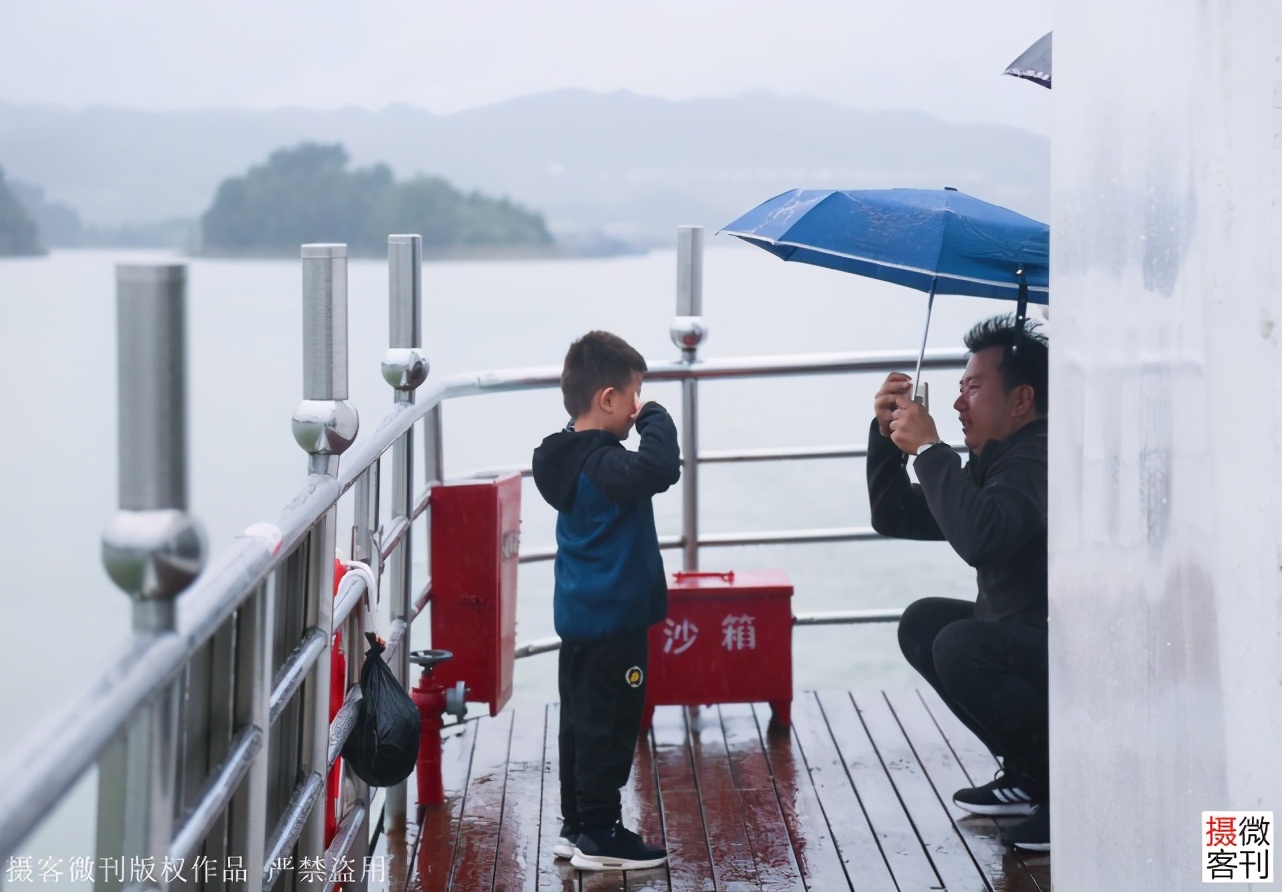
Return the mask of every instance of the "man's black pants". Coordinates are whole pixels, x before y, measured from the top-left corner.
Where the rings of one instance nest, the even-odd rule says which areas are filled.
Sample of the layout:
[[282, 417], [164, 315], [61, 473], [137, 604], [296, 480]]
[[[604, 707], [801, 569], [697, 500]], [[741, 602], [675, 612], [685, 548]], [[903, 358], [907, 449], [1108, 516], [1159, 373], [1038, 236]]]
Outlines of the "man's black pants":
[[924, 598], [906, 607], [898, 628], [900, 648], [911, 665], [929, 682], [953, 713], [1002, 761], [1008, 771], [1018, 772], [1028, 793], [1042, 803], [1048, 796], [1048, 629], [1011, 622], [996, 622], [975, 619], [973, 602], [942, 598]]
[[644, 706], [649, 634], [644, 628], [606, 640], [583, 644], [561, 644], [558, 679], [560, 700], [559, 750], [562, 818], [567, 822], [589, 828], [607, 827], [621, 819], [621, 788], [627, 783], [637, 743]]

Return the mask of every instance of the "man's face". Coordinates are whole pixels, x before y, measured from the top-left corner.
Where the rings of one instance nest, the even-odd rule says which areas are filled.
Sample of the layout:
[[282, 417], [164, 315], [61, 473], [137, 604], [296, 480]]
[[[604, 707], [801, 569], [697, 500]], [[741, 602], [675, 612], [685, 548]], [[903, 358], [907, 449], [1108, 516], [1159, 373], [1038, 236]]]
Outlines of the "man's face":
[[1014, 430], [1013, 411], [1017, 399], [1018, 387], [1009, 394], [1004, 392], [999, 366], [1003, 350], [999, 345], [978, 351], [971, 355], [961, 380], [960, 394], [953, 407], [959, 413], [966, 445], [973, 455], [978, 455], [988, 441], [1005, 439]]

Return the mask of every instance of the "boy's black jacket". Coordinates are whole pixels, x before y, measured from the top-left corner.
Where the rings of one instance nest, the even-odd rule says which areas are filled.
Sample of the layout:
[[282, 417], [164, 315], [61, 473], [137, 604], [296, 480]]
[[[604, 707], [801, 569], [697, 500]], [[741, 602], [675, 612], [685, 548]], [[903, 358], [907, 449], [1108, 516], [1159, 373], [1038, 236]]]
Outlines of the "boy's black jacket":
[[677, 482], [681, 473], [675, 424], [664, 408], [653, 402], [645, 404], [635, 424], [641, 438], [638, 452], [629, 452], [615, 435], [599, 430], [576, 432], [569, 428], [547, 437], [533, 453], [533, 476], [539, 492], [559, 513], [556, 529], [558, 551], [555, 564], [554, 622], [557, 634], [565, 641], [595, 641], [661, 621], [666, 616], [667, 588], [650, 498]]

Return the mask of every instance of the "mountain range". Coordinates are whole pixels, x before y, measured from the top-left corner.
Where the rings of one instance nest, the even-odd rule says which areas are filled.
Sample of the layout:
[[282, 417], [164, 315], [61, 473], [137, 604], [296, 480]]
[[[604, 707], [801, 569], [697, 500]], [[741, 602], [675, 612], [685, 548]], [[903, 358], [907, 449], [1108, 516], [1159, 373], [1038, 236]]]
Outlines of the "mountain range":
[[1049, 139], [1011, 126], [950, 123], [916, 111], [863, 111], [819, 100], [758, 91], [734, 97], [672, 101], [624, 92], [604, 93], [568, 89], [533, 95], [444, 116], [398, 104], [374, 112], [350, 107], [329, 111], [298, 109], [149, 112], [104, 106], [80, 110], [0, 104], [0, 163], [12, 179], [42, 187], [47, 201], [67, 204], [91, 225], [120, 226], [196, 217], [209, 208], [219, 182], [264, 162], [272, 151], [307, 141], [344, 144], [355, 165], [388, 163], [400, 178], [420, 173], [442, 176], [460, 188], [505, 197], [542, 213], [553, 232], [566, 239], [603, 237], [635, 245], [670, 244], [675, 225], [695, 222], [714, 230], [763, 200], [791, 188], [953, 187], [1044, 221], [1049, 215]]

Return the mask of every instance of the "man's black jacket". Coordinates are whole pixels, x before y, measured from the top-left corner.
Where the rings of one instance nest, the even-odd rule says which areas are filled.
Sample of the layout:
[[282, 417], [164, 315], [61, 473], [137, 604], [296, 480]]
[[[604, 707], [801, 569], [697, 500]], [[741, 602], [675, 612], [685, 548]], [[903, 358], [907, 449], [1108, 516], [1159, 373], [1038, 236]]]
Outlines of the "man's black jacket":
[[975, 613], [977, 618], [1045, 626], [1047, 611], [1047, 425], [1045, 418], [1030, 423], [1004, 440], [990, 442], [963, 467], [959, 455], [942, 444], [920, 453], [914, 465], [919, 484], [911, 484], [900, 450], [881, 433], [874, 418], [869, 435], [867, 472], [873, 529], [886, 536], [922, 540], [947, 540], [961, 557], [976, 569], [978, 590]]

